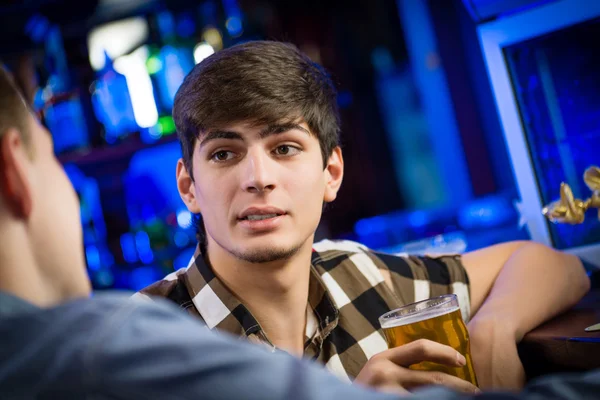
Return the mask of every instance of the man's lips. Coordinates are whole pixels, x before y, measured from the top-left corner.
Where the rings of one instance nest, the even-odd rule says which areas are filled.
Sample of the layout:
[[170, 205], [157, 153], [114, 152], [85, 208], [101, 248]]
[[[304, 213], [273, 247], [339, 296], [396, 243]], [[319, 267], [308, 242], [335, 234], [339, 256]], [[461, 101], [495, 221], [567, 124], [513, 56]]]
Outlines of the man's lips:
[[255, 221], [259, 221], [271, 219], [288, 214], [279, 208], [273, 207], [249, 207], [239, 214], [238, 220]]

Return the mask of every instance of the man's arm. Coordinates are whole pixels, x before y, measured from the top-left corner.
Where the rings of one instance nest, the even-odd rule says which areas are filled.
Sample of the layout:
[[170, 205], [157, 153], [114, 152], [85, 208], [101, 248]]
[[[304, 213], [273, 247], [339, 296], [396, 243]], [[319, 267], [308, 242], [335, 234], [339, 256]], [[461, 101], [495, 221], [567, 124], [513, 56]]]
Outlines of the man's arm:
[[224, 334], [213, 333], [201, 323], [165, 301], [158, 298], [156, 302], [125, 300], [109, 320], [105, 321], [91, 338], [84, 360], [85, 368], [91, 385], [96, 388], [95, 393], [115, 399], [143, 398], [152, 399], [257, 399], [316, 400], [333, 398], [383, 400], [391, 400], [399, 397], [351, 385], [341, 381], [322, 368], [284, 353], [272, 353], [263, 348]]
[[463, 256], [463, 263], [469, 276], [471, 288], [471, 308], [474, 315], [469, 324], [472, 351], [479, 382], [481, 387], [499, 387], [516, 389], [522, 387], [524, 380], [523, 368], [518, 357], [516, 345], [526, 333], [552, 317], [573, 306], [589, 290], [590, 282], [580, 261], [577, 257], [556, 251], [540, 244], [532, 242], [511, 242], [468, 253]]

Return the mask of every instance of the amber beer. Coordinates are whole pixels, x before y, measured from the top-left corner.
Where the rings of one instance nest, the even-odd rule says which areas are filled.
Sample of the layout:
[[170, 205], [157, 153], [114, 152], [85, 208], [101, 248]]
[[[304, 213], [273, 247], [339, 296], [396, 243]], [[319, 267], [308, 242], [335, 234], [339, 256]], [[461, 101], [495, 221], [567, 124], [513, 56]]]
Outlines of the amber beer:
[[411, 304], [384, 314], [379, 319], [389, 347], [397, 347], [419, 339], [427, 339], [453, 347], [466, 358], [466, 366], [456, 368], [432, 362], [423, 362], [410, 366], [410, 369], [432, 371], [439, 371], [456, 376], [470, 382], [474, 385], [478, 386], [470, 351], [469, 335], [461, 314], [456, 295], [451, 294]]

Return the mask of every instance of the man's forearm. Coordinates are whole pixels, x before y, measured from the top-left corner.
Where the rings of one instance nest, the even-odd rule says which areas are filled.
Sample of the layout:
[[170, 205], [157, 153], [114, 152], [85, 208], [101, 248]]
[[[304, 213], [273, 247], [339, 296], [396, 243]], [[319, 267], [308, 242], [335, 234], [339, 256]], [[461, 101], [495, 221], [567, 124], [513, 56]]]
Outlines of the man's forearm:
[[494, 325], [502, 323], [502, 330], [514, 335], [516, 342], [520, 341], [523, 335], [545, 321], [573, 306], [589, 290], [590, 282], [580, 261], [577, 257], [556, 251], [536, 243], [528, 243], [516, 251], [506, 262], [497, 277], [486, 300], [473, 318], [472, 325], [487, 324], [491, 321]]

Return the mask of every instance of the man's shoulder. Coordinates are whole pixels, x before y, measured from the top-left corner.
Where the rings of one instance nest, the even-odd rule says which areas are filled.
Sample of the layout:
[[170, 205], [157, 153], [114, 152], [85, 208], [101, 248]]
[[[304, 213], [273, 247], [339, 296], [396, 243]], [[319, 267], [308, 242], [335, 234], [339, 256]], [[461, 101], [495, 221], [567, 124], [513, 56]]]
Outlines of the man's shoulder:
[[337, 240], [325, 239], [320, 241], [313, 244], [313, 249], [316, 253], [325, 255], [328, 254], [355, 254], [359, 253], [372, 252], [369, 248], [362, 244], [361, 243], [349, 240]]
[[365, 267], [375, 267], [379, 269], [387, 269], [387, 264], [391, 263], [394, 264], [401, 262], [405, 265], [410, 256], [406, 254], [392, 254], [384, 253], [371, 249], [363, 244], [349, 240], [334, 240], [326, 239], [313, 244], [313, 262], [318, 263], [326, 263], [330, 265], [334, 264], [338, 265], [347, 264], [359, 264]]
[[149, 300], [158, 297], [165, 298], [180, 306], [187, 304], [191, 301], [191, 297], [185, 283], [185, 275], [188, 268], [182, 268], [166, 276], [162, 279], [144, 288], [135, 294], [133, 297], [139, 299], [144, 299]]

